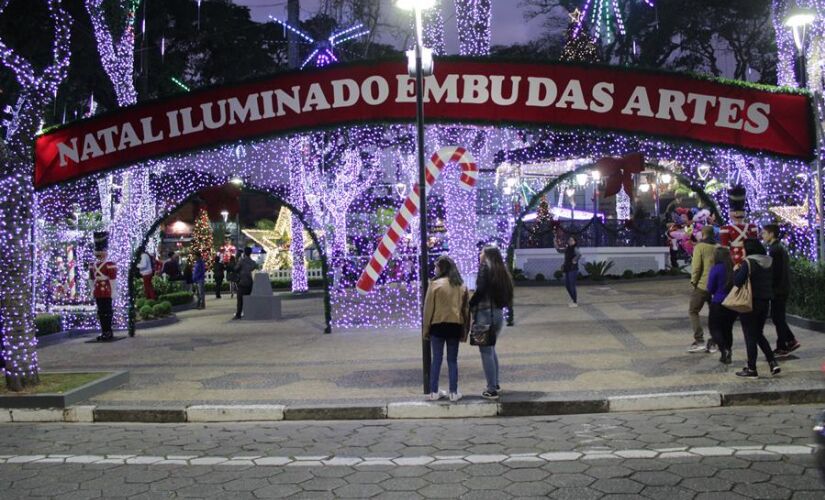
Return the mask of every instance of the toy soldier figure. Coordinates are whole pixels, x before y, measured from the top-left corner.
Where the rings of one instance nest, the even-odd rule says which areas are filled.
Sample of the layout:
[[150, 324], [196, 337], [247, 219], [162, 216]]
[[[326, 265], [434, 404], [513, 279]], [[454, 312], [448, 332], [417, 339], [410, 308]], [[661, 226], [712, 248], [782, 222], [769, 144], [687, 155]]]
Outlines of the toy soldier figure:
[[94, 239], [96, 261], [90, 267], [89, 279], [93, 282], [93, 293], [97, 306], [97, 312], [101, 328], [101, 335], [97, 337], [97, 341], [108, 341], [113, 339], [112, 323], [113, 319], [113, 310], [112, 303], [117, 274], [117, 266], [107, 258], [108, 232], [94, 232]]
[[741, 263], [744, 258], [744, 243], [746, 239], [753, 238], [758, 238], [758, 230], [756, 225], [747, 222], [745, 209], [746, 203], [746, 191], [743, 186], [739, 185], [729, 189], [729, 210], [731, 222], [720, 230], [720, 242], [723, 247], [729, 247], [734, 266], [736, 266]]

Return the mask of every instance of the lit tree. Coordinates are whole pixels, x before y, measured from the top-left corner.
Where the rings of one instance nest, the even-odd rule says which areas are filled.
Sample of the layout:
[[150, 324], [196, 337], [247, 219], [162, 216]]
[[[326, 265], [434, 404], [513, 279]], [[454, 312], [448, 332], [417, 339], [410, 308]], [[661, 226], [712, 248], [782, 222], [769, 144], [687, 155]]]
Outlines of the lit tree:
[[213, 237], [213, 233], [210, 222], [208, 212], [205, 208], [201, 208], [193, 228], [191, 250], [193, 257], [200, 254], [206, 263], [207, 269], [211, 269], [212, 262], [214, 258]]
[[134, 28], [135, 14], [140, 2], [139, 0], [117, 0], [118, 8], [118, 13], [122, 13], [123, 19], [120, 28], [119, 39], [109, 25], [115, 23], [107, 23], [103, 4], [105, 0], [85, 0], [85, 5], [91, 20], [103, 67], [113, 84], [119, 106], [127, 106], [137, 102], [137, 95], [133, 81], [134, 65], [134, 53], [135, 33]]
[[[33, 176], [31, 162], [34, 136], [40, 127], [44, 108], [54, 97], [59, 84], [66, 78], [69, 64], [71, 19], [58, 0], [47, 0], [46, 3], [55, 33], [50, 64], [39, 73], [32, 64], [0, 40], [0, 62], [13, 72], [20, 87], [11, 118], [7, 123], [5, 141], [0, 152], [0, 253], [4, 259], [0, 272], [0, 334], [2, 340], [4, 367], [3, 371], [7, 386], [15, 392], [38, 382], [37, 342], [32, 309], [32, 287], [30, 281], [32, 270], [31, 238], [35, 195], [32, 182]], [[0, 15], [6, 10], [10, 0], [0, 0]]]
[[537, 208], [536, 214], [536, 218], [530, 230], [529, 243], [530, 247], [541, 247], [545, 234], [552, 229], [552, 224], [553, 218], [546, 198], [542, 197]]
[[582, 13], [577, 9], [570, 14], [570, 23], [567, 30], [567, 40], [563, 49], [560, 59], [566, 62], [601, 62], [601, 57], [596, 43], [587, 30], [581, 29], [581, 23]]

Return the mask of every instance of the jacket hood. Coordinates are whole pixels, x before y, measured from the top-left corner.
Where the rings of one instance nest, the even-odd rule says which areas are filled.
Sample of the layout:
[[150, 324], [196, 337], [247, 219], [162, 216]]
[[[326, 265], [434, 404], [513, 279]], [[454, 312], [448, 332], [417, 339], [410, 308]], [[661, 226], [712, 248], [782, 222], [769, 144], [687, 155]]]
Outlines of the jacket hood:
[[755, 255], [746, 257], [751, 260], [763, 268], [766, 269], [771, 268], [773, 260], [772, 257], [765, 255]]

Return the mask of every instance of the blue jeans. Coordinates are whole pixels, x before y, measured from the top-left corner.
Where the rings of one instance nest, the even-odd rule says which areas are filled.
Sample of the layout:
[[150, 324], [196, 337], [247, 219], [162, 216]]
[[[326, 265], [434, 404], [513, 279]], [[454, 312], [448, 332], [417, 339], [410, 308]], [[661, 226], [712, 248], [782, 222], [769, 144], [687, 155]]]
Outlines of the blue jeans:
[[564, 273], [565, 281], [565, 286], [569, 295], [574, 303], [577, 303], [577, 296], [576, 285], [578, 269], [570, 271]]
[[[497, 391], [496, 387], [500, 385], [499, 380], [499, 362], [496, 350], [496, 346], [479, 346], [480, 353], [488, 391]], [[491, 324], [495, 333], [497, 341], [500, 340], [503, 324], [503, 310], [499, 308], [492, 308], [492, 317], [490, 307], [479, 306], [475, 313], [474, 321], [480, 324]]]
[[430, 374], [430, 384], [432, 393], [437, 393], [439, 389], [439, 377], [442, 364], [445, 342], [447, 347], [447, 358], [449, 382], [449, 392], [453, 393], [457, 392], [458, 368], [457, 363], [457, 359], [459, 344], [459, 339], [454, 337], [444, 337], [431, 335], [430, 339], [432, 354], [432, 360]]

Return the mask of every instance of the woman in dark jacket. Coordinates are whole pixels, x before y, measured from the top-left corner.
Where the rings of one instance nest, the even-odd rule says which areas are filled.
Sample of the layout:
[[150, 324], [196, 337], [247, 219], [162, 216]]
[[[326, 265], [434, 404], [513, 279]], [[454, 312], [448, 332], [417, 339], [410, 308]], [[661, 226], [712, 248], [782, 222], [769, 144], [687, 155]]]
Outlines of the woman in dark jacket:
[[732, 355], [733, 326], [737, 317], [737, 313], [723, 306], [722, 303], [732, 289], [734, 274], [732, 260], [729, 249], [718, 245], [714, 251], [714, 264], [710, 269], [707, 286], [707, 291], [711, 296], [708, 324], [713, 341], [720, 347], [720, 363], [730, 364]]
[[216, 299], [221, 299], [221, 292], [222, 284], [224, 280], [225, 276], [225, 267], [221, 259], [221, 255], [216, 255], [212, 266], [215, 285]]
[[[470, 307], [473, 311], [473, 321], [478, 324], [491, 325], [498, 339], [503, 326], [503, 307], [511, 308], [513, 299], [513, 286], [512, 279], [504, 263], [500, 250], [496, 247], [488, 246], [481, 252], [479, 270], [476, 285], [476, 289], [469, 303]], [[498, 399], [500, 390], [499, 379], [499, 364], [494, 344], [493, 346], [479, 346], [487, 387], [481, 396], [487, 399]]]
[[570, 236], [568, 239], [568, 245], [564, 248], [557, 248], [557, 251], [564, 253], [564, 262], [562, 267], [562, 271], [564, 275], [566, 289], [571, 299], [569, 306], [570, 308], [578, 307], [576, 285], [579, 268], [579, 263], [581, 255], [576, 237]]
[[769, 310], [769, 303], [773, 296], [773, 283], [772, 258], [766, 255], [766, 250], [757, 239], [747, 239], [744, 243], [745, 258], [735, 273], [734, 284], [738, 287], [744, 286], [750, 278], [753, 301], [753, 310], [748, 313], [742, 313], [740, 317], [743, 329], [747, 351], [747, 366], [735, 374], [739, 377], [757, 378], [756, 362], [758, 354], [757, 347], [762, 350], [769, 364], [772, 375], [778, 375], [781, 371], [770, 345], [764, 335], [764, 328]]

